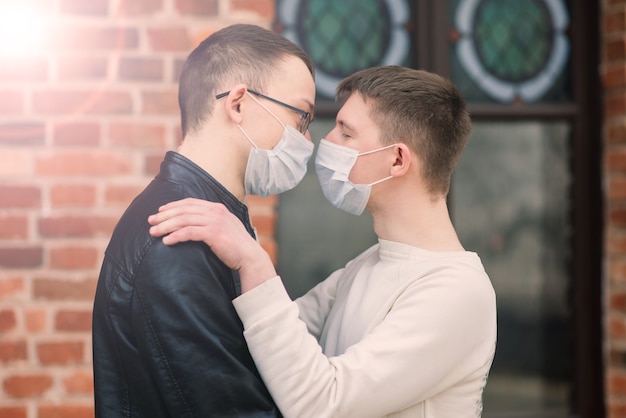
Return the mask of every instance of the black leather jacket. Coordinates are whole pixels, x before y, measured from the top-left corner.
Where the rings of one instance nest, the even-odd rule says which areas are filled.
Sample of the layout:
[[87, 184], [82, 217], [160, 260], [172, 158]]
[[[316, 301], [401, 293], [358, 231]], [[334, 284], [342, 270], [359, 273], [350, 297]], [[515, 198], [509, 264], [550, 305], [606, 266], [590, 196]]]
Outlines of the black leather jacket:
[[240, 219], [253, 236], [247, 208], [206, 172], [186, 158], [174, 152], [168, 152], [156, 177], [128, 208], [117, 225], [105, 254], [96, 293], [93, 314], [93, 357], [96, 417], [176, 417], [280, 417], [279, 412], [262, 381], [248, 351], [243, 335], [243, 327], [230, 301], [240, 294], [238, 276], [218, 259], [203, 242], [188, 242], [169, 247], [149, 235], [147, 217], [165, 203], [187, 197], [192, 197], [221, 202]]

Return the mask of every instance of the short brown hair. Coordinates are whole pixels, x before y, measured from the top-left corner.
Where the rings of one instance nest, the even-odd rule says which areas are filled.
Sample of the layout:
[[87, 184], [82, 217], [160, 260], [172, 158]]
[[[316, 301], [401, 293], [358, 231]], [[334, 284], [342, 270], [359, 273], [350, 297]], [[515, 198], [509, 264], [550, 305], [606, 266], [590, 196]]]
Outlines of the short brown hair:
[[313, 76], [314, 72], [312, 60], [300, 47], [279, 34], [255, 25], [245, 24], [236, 24], [224, 28], [212, 34], [199, 44], [188, 56], [180, 75], [178, 100], [181, 112], [181, 124], [183, 137], [199, 128], [212, 111], [216, 94], [222, 93], [217, 89], [228, 88], [228, 83], [243, 83], [252, 88], [262, 91], [277, 70], [279, 61], [287, 56], [299, 57], [307, 66]]
[[462, 96], [456, 87], [448, 80], [438, 75], [424, 71], [397, 66], [381, 66], [362, 70], [344, 79], [337, 88], [337, 99], [346, 99], [354, 93], [360, 94], [366, 102], [372, 104], [370, 116], [381, 130], [381, 142], [386, 145], [396, 142], [406, 143], [423, 161], [424, 170], [423, 175], [429, 188], [429, 193], [447, 195], [452, 175], [471, 133], [471, 121]]

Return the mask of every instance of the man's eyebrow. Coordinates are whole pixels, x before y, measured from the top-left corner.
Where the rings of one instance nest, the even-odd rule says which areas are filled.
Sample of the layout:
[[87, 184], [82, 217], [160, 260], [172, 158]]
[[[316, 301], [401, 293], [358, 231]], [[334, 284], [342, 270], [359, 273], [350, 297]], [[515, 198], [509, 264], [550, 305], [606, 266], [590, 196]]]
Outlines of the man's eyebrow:
[[314, 113], [314, 104], [307, 99], [303, 99], [303, 100], [306, 104], [308, 107], [308, 111], [312, 116]]
[[345, 120], [341, 119], [337, 119], [337, 124], [341, 126], [342, 129], [345, 129], [350, 131], [354, 131], [354, 128], [348, 123]]

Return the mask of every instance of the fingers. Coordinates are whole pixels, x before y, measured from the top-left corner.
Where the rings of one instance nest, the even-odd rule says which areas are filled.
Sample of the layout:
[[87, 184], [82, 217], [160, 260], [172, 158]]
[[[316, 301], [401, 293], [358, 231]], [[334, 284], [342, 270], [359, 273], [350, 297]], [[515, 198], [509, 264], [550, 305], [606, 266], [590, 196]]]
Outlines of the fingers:
[[187, 198], [171, 202], [159, 207], [159, 212], [183, 207], [198, 207], [196, 206], [208, 208], [214, 205], [220, 205], [220, 203], [206, 201], [201, 199], [193, 198]]
[[[189, 215], [197, 215], [198, 217], [207, 216], [224, 216], [230, 214], [223, 204], [214, 202], [210, 202], [199, 199], [188, 198], [182, 200], [171, 202], [159, 208], [159, 212], [148, 217], [148, 222], [152, 225], [158, 225], [172, 219]], [[189, 222], [187, 225], [191, 225]], [[200, 218], [192, 218], [196, 219]]]
[[158, 237], [167, 235], [163, 242], [168, 245], [191, 240], [204, 241], [214, 233], [216, 228], [222, 227], [236, 219], [235, 225], [240, 226], [240, 222], [222, 203], [211, 202], [193, 198], [188, 198], [168, 203], [160, 207], [159, 212], [148, 217], [148, 221], [151, 226], [149, 232], [153, 236]]
[[187, 214], [183, 213], [181, 214], [169, 214], [164, 217], [160, 218], [156, 215], [151, 215], [148, 220], [152, 226], [149, 231], [152, 236], [162, 236], [168, 234], [186, 227], [199, 226], [205, 226], [210, 223], [206, 215], [202, 214]]
[[186, 227], [176, 230], [162, 238], [162, 242], [166, 245], [173, 245], [182, 242], [193, 240], [195, 235], [199, 235], [199, 233], [195, 234], [192, 232], [199, 227]]

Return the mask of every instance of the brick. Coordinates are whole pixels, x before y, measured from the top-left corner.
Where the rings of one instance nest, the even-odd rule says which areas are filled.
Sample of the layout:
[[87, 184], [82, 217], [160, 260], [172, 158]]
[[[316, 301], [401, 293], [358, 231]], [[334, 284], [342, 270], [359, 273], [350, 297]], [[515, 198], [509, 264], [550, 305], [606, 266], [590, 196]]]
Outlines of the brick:
[[86, 332], [91, 331], [92, 315], [91, 310], [85, 311], [74, 311], [60, 310], [55, 317], [55, 329], [59, 331], [78, 332]]
[[48, 48], [64, 51], [109, 51], [134, 50], [138, 48], [139, 44], [139, 37], [138, 30], [134, 28], [112, 27], [106, 28], [83, 26], [85, 25], [72, 25], [64, 24], [62, 28], [58, 28], [48, 40]]
[[43, 58], [15, 58], [9, 59], [5, 58], [0, 66], [0, 79], [4, 82], [17, 81], [39, 82], [48, 80], [49, 65], [47, 60]]
[[120, 0], [118, 3], [118, 8], [115, 13], [118, 16], [147, 16], [152, 15], [163, 10], [163, 0]]
[[617, 144], [626, 142], [626, 123], [620, 123], [618, 124], [607, 124], [606, 130], [607, 132], [605, 136], [609, 144]]
[[49, 263], [50, 268], [55, 269], [71, 270], [84, 269], [91, 269], [97, 267], [96, 263], [98, 259], [99, 252], [96, 248], [87, 246], [65, 246], [63, 247], [53, 248], [50, 250]]
[[608, 354], [609, 364], [613, 367], [621, 367], [626, 364], [626, 357], [624, 352], [618, 349], [610, 349]]
[[135, 186], [115, 185], [113, 186], [107, 186], [105, 193], [105, 202], [106, 206], [111, 207], [115, 207], [126, 208], [132, 201], [146, 186]]
[[67, 365], [84, 363], [85, 357], [85, 348], [83, 343], [79, 341], [67, 341], [63, 342], [38, 343], [36, 348], [38, 359], [42, 365]]
[[174, 90], [167, 91], [158, 91], [142, 92], [142, 107], [141, 112], [145, 114], [156, 115], [177, 115], [179, 111], [178, 102], [178, 92]]
[[83, 238], [98, 237], [96, 236], [106, 237], [110, 236], [119, 217], [110, 217], [87, 215], [82, 216], [70, 216], [48, 217], [40, 219], [38, 223], [38, 228], [41, 235], [47, 238], [63, 238], [68, 237]]
[[626, 376], [622, 373], [613, 372], [608, 374], [610, 375], [607, 378], [607, 389], [608, 395], [613, 395], [622, 396], [626, 395]]
[[0, 363], [7, 363], [25, 360], [27, 359], [27, 343], [23, 340], [13, 341], [9, 341], [0, 339]]
[[612, 312], [617, 312], [626, 313], [626, 292], [614, 290], [615, 291], [610, 292], [609, 297], [609, 306]]
[[626, 43], [624, 38], [618, 38], [605, 41], [605, 54], [604, 59], [606, 63], [623, 60], [626, 56]]
[[27, 410], [26, 406], [0, 406], [0, 417], [13, 418], [27, 418]]
[[12, 247], [2, 246], [0, 249], [0, 267], [5, 268], [34, 268], [42, 266], [43, 258], [43, 248], [40, 246]]
[[9, 152], [0, 152], [0, 177], [4, 177], [5, 179], [12, 178], [22, 178], [27, 175], [32, 174], [33, 170], [32, 164], [33, 157], [31, 152], [25, 150], [25, 148], [20, 149], [14, 148]]
[[41, 204], [41, 189], [37, 186], [4, 186], [0, 185], [0, 208], [38, 208]]
[[273, 214], [269, 215], [252, 214], [251, 219], [252, 223], [257, 230], [257, 234], [264, 236], [273, 236], [275, 231], [276, 222], [276, 218]]
[[198, 45], [206, 39], [206, 38], [220, 29], [223, 28], [223, 25], [216, 24], [215, 26], [210, 25], [204, 26], [201, 30], [193, 32], [192, 39], [193, 48]]
[[78, 145], [91, 146], [95, 146], [100, 144], [100, 125], [96, 123], [75, 122], [77, 123], [64, 123], [58, 124], [53, 127], [53, 141], [55, 145], [66, 146], [74, 146]]
[[622, 178], [611, 178], [611, 176], [608, 180], [607, 196], [609, 200], [620, 199], [626, 198], [626, 179]]
[[40, 146], [44, 144], [45, 138], [45, 126], [40, 123], [7, 123], [5, 124], [0, 124], [0, 145], [21, 146], [31, 146], [36, 145]]
[[189, 52], [192, 46], [192, 43], [187, 28], [182, 26], [180, 27], [154, 28], [148, 28], [147, 33], [149, 46], [152, 51], [159, 52]]
[[621, 234], [614, 230], [609, 230], [607, 234], [605, 250], [608, 255], [613, 255], [622, 254], [626, 253], [626, 234]]
[[0, 279], [0, 300], [17, 299], [17, 296], [21, 294], [25, 291], [25, 283], [23, 277], [11, 277]]
[[185, 62], [185, 59], [175, 59], [172, 65], [173, 65], [172, 78], [170, 81], [175, 82], [177, 85], [180, 79], [180, 75]]
[[92, 0], [88, 1], [78, 0], [60, 0], [60, 8], [62, 13], [66, 14], [84, 16], [106, 16], [108, 13], [109, 0]]
[[0, 239], [22, 239], [27, 238], [28, 234], [28, 220], [26, 216], [20, 215], [10, 216], [12, 215], [6, 215], [4, 216], [0, 215]]
[[41, 278], [37, 278], [33, 280], [33, 297], [35, 300], [74, 301], [92, 301], [95, 294], [97, 283], [97, 279], [69, 280]]
[[24, 315], [26, 329], [30, 334], [39, 333], [43, 332], [47, 330], [47, 320], [48, 316], [46, 311], [43, 309], [30, 308], [25, 310]]
[[274, 17], [275, 11], [275, 0], [231, 0], [231, 7], [232, 11], [251, 11], [265, 19], [270, 20]]
[[622, 65], [616, 65], [605, 69], [602, 75], [603, 84], [605, 88], [609, 89], [613, 88], [626, 87], [626, 68]]
[[626, 111], [626, 98], [622, 92], [618, 92], [620, 93], [605, 94], [604, 102], [605, 112], [605, 116], [606, 118], [625, 115]]
[[69, 152], [60, 152], [40, 157], [36, 161], [36, 168], [37, 174], [44, 176], [63, 176], [67, 177], [82, 176], [105, 176], [130, 174], [132, 171], [132, 165], [131, 156], [121, 154], [123, 153], [102, 151], [97, 153], [68, 151]]
[[608, 415], [606, 415], [606, 418], [621, 418], [626, 417], [626, 404], [624, 404], [619, 401], [611, 400], [610, 403], [607, 403]]
[[90, 371], [85, 370], [85, 371], [78, 370], [71, 373], [63, 378], [63, 384], [67, 393], [71, 395], [89, 395], [93, 394], [94, 390], [93, 379], [93, 373], [89, 370]]
[[15, 329], [17, 324], [15, 312], [10, 309], [2, 309], [0, 312], [0, 332], [7, 332]]
[[218, 0], [175, 0], [175, 4], [176, 10], [182, 14], [186, 15], [199, 16], [217, 16], [218, 12]]
[[114, 145], [117, 150], [121, 147], [139, 148], [141, 149], [152, 148], [165, 149], [165, 139], [166, 129], [163, 124], [151, 123], [134, 123], [128, 122], [126, 123], [113, 123], [110, 127], [109, 132], [111, 145]]
[[609, 319], [608, 331], [609, 337], [615, 339], [622, 339], [626, 338], [626, 325], [622, 319], [614, 318]]
[[626, 263], [617, 261], [612, 261], [607, 263], [607, 273], [609, 281], [613, 283], [626, 283]]
[[155, 176], [160, 170], [160, 166], [162, 162], [164, 157], [163, 153], [156, 154], [152, 154], [145, 157], [144, 170], [144, 174], [148, 176]]
[[35, 112], [55, 115], [68, 114], [76, 115], [81, 114], [130, 114], [132, 111], [132, 98], [129, 92], [119, 91], [105, 91], [101, 90], [87, 91], [65, 90], [47, 90], [33, 92], [33, 108]]
[[103, 80], [107, 77], [108, 71], [108, 62], [106, 58], [89, 56], [72, 56], [61, 56], [58, 58], [57, 71], [57, 78], [62, 81], [87, 80]]
[[14, 398], [24, 398], [37, 397], [43, 395], [47, 390], [51, 388], [53, 384], [53, 380], [51, 376], [43, 374], [33, 374], [31, 375], [14, 375], [9, 377], [4, 380], [3, 385], [4, 391], [10, 396]]
[[37, 413], [37, 418], [93, 418], [95, 415], [93, 404], [85, 405], [60, 404], [62, 405], [53, 404], [55, 405], [42, 405], [38, 406]]
[[0, 89], [0, 114], [7, 115], [15, 114], [19, 114], [23, 112], [24, 108], [24, 92], [19, 90], [14, 90]]
[[625, 24], [625, 14], [623, 10], [619, 11], [611, 14], [607, 13], [603, 16], [603, 32], [606, 36], [606, 34], [618, 33], [626, 29]]
[[612, 226], [618, 227], [622, 227], [622, 228], [626, 226], [626, 208], [620, 207], [618, 208], [614, 207], [608, 209], [608, 218]]
[[52, 207], [94, 207], [96, 203], [96, 189], [94, 184], [58, 184], [57, 185], [53, 185], [50, 191], [50, 201]]
[[121, 58], [119, 65], [119, 78], [123, 81], [149, 81], [153, 82], [158, 81], [163, 81], [164, 77], [164, 64], [163, 59], [157, 58], [150, 58], [140, 57], [132, 58]]

